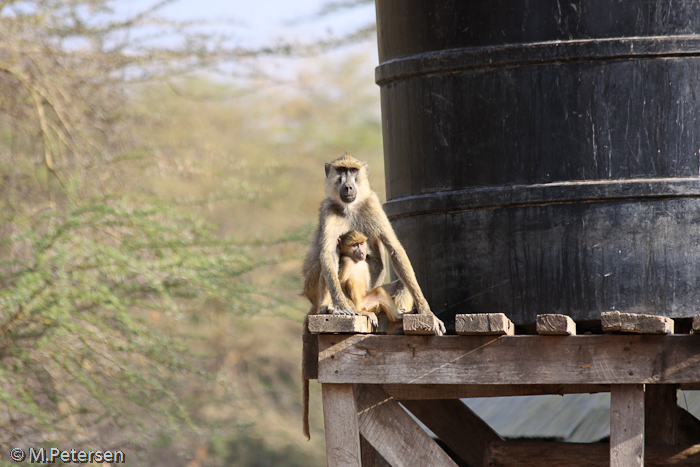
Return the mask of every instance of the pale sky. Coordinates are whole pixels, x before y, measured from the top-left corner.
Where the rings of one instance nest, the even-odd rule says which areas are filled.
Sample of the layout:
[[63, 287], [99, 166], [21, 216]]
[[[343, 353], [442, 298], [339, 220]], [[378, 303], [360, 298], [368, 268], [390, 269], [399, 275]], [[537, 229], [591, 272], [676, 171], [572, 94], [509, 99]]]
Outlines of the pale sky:
[[[232, 26], [235, 34], [243, 45], [260, 45], [267, 41], [274, 41], [278, 38], [295, 38], [300, 40], [324, 37], [330, 32], [336, 35], [341, 35], [375, 20], [375, 11], [373, 3], [342, 12], [323, 19], [311, 19], [326, 1], [322, 0], [234, 0], [227, 1], [217, 0], [180, 0], [163, 11], [181, 19], [204, 19], [209, 20], [228, 19], [237, 21], [236, 26]], [[300, 24], [292, 25], [295, 20]]]

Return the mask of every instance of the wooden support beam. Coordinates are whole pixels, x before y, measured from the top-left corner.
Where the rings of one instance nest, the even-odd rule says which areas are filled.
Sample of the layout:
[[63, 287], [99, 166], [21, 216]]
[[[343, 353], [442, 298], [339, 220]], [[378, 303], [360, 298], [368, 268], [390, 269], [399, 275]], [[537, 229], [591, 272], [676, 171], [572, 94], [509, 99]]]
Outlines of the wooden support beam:
[[676, 427], [678, 444], [683, 445], [688, 445], [700, 443], [700, 421], [693, 415], [681, 407], [677, 407], [676, 413], [677, 415]]
[[619, 331], [624, 332], [650, 334], [672, 334], [674, 331], [674, 323], [673, 319], [663, 316], [629, 313], [622, 313], [618, 311], [604, 312], [601, 315], [601, 324], [604, 331], [607, 332]]
[[457, 334], [462, 335], [514, 335], [514, 326], [510, 319], [503, 313], [481, 313], [479, 314], [458, 314], [455, 318], [455, 330]]
[[392, 467], [422, 467], [426, 466], [447, 467], [457, 467], [454, 462], [438, 445], [410, 416], [393, 398], [384, 392], [380, 386], [374, 385], [357, 385], [357, 401], [359, 428], [361, 434]]
[[463, 403], [459, 400], [407, 400], [399, 402], [423, 423], [444, 443], [458, 456], [470, 466], [483, 466], [487, 446], [492, 442], [503, 440], [493, 429]]
[[538, 334], [547, 335], [576, 335], [576, 325], [572, 318], [566, 315], [558, 314], [541, 314], [536, 316], [536, 327]]
[[610, 392], [610, 385], [469, 385], [447, 384], [387, 384], [382, 386], [385, 391], [397, 400], [419, 400], [452, 399], [483, 397], [496, 397], [553, 394], [559, 395]]
[[610, 429], [610, 467], [644, 467], [644, 385], [640, 384], [611, 386]]
[[678, 385], [666, 385], [650, 384], [645, 386], [645, 445], [652, 445], [656, 444], [667, 445], [673, 445], [677, 444], [677, 438], [676, 421], [678, 417], [677, 393], [678, 389]]
[[[610, 465], [608, 443], [567, 443], [518, 441], [494, 442], [489, 447], [484, 465], [488, 467], [607, 467]], [[700, 465], [700, 444], [680, 446], [650, 446], [645, 449], [645, 467], [688, 467]]]
[[393, 384], [466, 384], [517, 385], [639, 384], [678, 384], [700, 382], [700, 358], [697, 335], [647, 335], [621, 334], [617, 335], [588, 335], [570, 336], [565, 339], [554, 339], [542, 336], [503, 336], [499, 337], [477, 336], [425, 336], [319, 335], [319, 381], [337, 383]]
[[361, 463], [362, 467], [376, 467], [377, 453], [375, 449], [371, 445], [363, 436], [360, 436], [361, 458]]
[[403, 314], [403, 332], [407, 335], [436, 335], [436, 323], [433, 315], [409, 314]]
[[352, 384], [322, 384], [324, 421], [326, 442], [327, 461], [329, 467], [361, 467], [361, 452], [354, 389]]
[[319, 353], [318, 342], [318, 336], [314, 334], [310, 334], [304, 333], [302, 336], [302, 374], [305, 379], [318, 379], [318, 357]]
[[391, 465], [384, 460], [377, 452], [374, 448], [364, 437], [360, 435], [360, 439], [362, 459], [362, 467], [391, 467]]

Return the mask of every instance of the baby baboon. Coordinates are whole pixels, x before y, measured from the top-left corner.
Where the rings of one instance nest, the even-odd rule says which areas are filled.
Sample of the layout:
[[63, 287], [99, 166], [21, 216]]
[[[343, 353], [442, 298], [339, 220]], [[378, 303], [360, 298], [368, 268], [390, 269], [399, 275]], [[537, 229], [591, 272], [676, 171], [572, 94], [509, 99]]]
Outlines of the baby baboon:
[[340, 257], [338, 277], [343, 291], [352, 302], [356, 313], [368, 315], [375, 329], [378, 324], [376, 313], [385, 312], [392, 323], [401, 320], [402, 316], [393, 300], [381, 285], [369, 291], [371, 277], [367, 261], [368, 254], [367, 237], [357, 231], [351, 231], [338, 238], [338, 250]]

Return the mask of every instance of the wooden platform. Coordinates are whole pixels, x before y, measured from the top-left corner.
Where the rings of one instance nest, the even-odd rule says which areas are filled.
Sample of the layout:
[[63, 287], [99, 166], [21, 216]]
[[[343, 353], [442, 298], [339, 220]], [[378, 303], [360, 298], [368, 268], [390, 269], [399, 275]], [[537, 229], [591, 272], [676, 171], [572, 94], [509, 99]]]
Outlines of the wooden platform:
[[[623, 333], [622, 324], [615, 334], [577, 335], [565, 318], [546, 318], [541, 335], [390, 336], [366, 334], [321, 334], [309, 337], [311, 344], [305, 346], [306, 376], [318, 379], [322, 384], [328, 466], [455, 466], [625, 466], [700, 465], [700, 421], [676, 405], [677, 389], [700, 389], [700, 336], [692, 334], [651, 334]], [[611, 438], [609, 444], [526, 443], [502, 440], [492, 429], [461, 402], [459, 398], [542, 394], [594, 393], [611, 392]], [[404, 408], [431, 429], [452, 452], [452, 458], [416, 424]]]

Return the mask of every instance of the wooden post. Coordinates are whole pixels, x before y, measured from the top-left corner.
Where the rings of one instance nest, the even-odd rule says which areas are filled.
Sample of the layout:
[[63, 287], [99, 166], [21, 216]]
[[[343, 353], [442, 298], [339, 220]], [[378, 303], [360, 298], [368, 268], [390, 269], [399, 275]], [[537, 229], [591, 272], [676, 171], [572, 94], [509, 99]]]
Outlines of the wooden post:
[[353, 384], [323, 384], [322, 389], [324, 420], [328, 467], [361, 467], [361, 453], [359, 432], [357, 420], [357, 412]]
[[628, 384], [626, 385], [611, 385], [610, 431], [610, 467], [644, 467], [644, 384]]
[[678, 412], [677, 395], [678, 385], [668, 385], [648, 384], [645, 388], [645, 445], [675, 445], [677, 442], [677, 424]]

